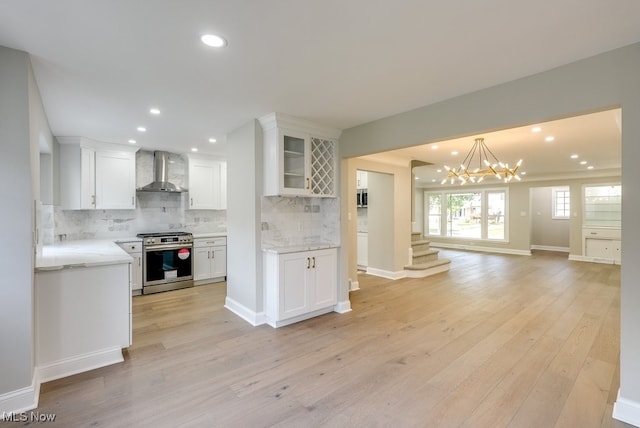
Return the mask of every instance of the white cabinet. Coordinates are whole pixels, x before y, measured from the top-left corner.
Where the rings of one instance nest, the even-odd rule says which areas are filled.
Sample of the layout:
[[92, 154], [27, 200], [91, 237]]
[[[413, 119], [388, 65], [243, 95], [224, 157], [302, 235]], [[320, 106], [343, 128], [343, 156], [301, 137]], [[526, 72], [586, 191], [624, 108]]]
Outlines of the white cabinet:
[[335, 248], [327, 249], [280, 254], [267, 251], [264, 256], [265, 286], [265, 309], [268, 324], [275, 328], [332, 311], [337, 301], [337, 252]]
[[222, 160], [202, 157], [188, 156], [189, 192], [189, 209], [210, 209], [215, 210], [226, 209], [226, 162]]
[[120, 242], [117, 244], [133, 258], [133, 262], [131, 263], [130, 276], [132, 295], [140, 295], [142, 290], [143, 273], [142, 268], [142, 243], [139, 241], [134, 241], [130, 242]]
[[335, 197], [337, 192], [336, 159], [338, 131], [323, 129], [308, 123], [304, 123], [292, 117], [274, 113], [259, 119], [263, 128], [264, 190], [264, 196], [302, 196]]
[[136, 185], [135, 153], [138, 149], [125, 146], [94, 142], [83, 138], [60, 138], [60, 194], [62, 209], [134, 209]]
[[368, 187], [368, 173], [365, 171], [356, 170], [356, 187], [358, 190], [363, 189], [367, 189]]
[[595, 262], [599, 262], [620, 264], [621, 260], [621, 233], [620, 229], [601, 228], [583, 228], [583, 241], [584, 255], [587, 259]]
[[224, 280], [227, 272], [226, 267], [226, 237], [217, 237], [213, 238], [198, 238], [194, 239], [194, 272], [193, 270], [194, 281], [202, 283], [216, 282]]

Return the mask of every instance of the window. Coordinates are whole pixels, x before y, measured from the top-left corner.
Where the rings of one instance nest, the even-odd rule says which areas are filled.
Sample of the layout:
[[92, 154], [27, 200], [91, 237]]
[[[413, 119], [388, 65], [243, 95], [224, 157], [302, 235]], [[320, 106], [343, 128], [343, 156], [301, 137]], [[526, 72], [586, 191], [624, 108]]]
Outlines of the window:
[[443, 236], [457, 238], [463, 238], [497, 240], [506, 240], [506, 222], [507, 190], [485, 189], [465, 192], [452, 191], [440, 192], [425, 192], [425, 212], [429, 214], [425, 215], [425, 229], [430, 236]]
[[570, 192], [568, 187], [563, 187], [559, 188], [552, 188], [552, 201], [553, 205], [552, 212], [552, 219], [569, 219], [570, 215]]

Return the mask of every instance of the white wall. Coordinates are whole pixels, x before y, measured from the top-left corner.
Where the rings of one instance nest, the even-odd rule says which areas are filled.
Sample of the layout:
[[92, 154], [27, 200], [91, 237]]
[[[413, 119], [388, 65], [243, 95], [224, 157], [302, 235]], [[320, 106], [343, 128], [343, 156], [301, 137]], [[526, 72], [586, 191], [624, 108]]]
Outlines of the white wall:
[[531, 189], [531, 245], [541, 247], [569, 248], [570, 244], [570, 219], [553, 219], [553, 191], [554, 187], [536, 187]]
[[0, 271], [4, 272], [0, 288], [0, 300], [3, 304], [0, 313], [0, 338], [2, 342], [0, 356], [0, 412], [28, 406], [33, 399], [32, 378], [34, 364], [33, 327], [33, 269], [34, 247], [32, 242], [34, 197], [39, 185], [39, 174], [35, 183], [31, 172], [38, 167], [38, 160], [33, 166], [31, 160], [39, 158], [38, 149], [33, 153], [30, 136], [29, 85], [30, 62], [26, 53], [0, 47], [0, 124], [0, 180], [11, 185], [0, 186], [0, 197], [3, 202], [1, 218], [4, 228], [5, 245], [0, 246]]
[[[640, 264], [636, 263], [640, 256], [640, 226], [637, 222], [637, 213], [640, 209], [640, 191], [634, 184], [640, 182], [640, 171], [636, 167], [640, 154], [640, 86], [638, 76], [640, 68], [640, 43], [612, 51], [541, 73], [376, 121], [344, 131], [341, 138], [341, 157], [351, 157], [420, 144], [542, 122], [622, 106], [622, 145], [623, 219], [621, 313], [621, 379], [619, 399], [616, 404], [616, 415], [640, 426], [640, 350], [640, 334], [636, 326], [640, 324], [640, 287], [636, 283], [640, 277]], [[348, 214], [348, 207], [343, 205], [343, 214]]]
[[386, 174], [373, 172], [368, 172], [368, 179], [368, 271], [383, 271], [391, 275], [395, 272], [396, 268], [394, 261], [394, 228], [395, 222], [394, 213], [395, 209], [394, 202], [394, 176], [390, 174]]

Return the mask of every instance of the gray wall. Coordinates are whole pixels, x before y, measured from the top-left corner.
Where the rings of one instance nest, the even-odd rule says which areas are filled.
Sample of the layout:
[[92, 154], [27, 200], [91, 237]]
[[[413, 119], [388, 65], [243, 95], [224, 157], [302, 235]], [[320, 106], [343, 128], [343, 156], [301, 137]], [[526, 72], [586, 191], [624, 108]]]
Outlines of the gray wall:
[[[32, 244], [34, 189], [38, 187], [39, 181], [33, 184], [32, 171], [40, 166], [32, 164], [32, 152], [30, 144], [29, 84], [30, 62], [26, 53], [0, 47], [0, 122], [0, 147], [2, 151], [0, 158], [0, 179], [11, 186], [0, 186], [0, 197], [3, 201], [2, 222], [5, 226], [4, 234], [5, 245], [0, 246], [0, 269], [3, 273], [0, 289], [0, 300], [3, 304], [0, 313], [0, 338], [2, 342], [0, 356], [0, 395], [31, 386], [34, 356], [33, 347], [33, 248]], [[35, 157], [40, 158], [36, 148]]]
[[570, 244], [570, 219], [553, 219], [553, 187], [537, 187], [531, 189], [531, 245], [564, 248], [569, 248]]
[[[640, 85], [638, 75], [640, 68], [640, 44], [635, 44], [541, 73], [376, 121], [344, 131], [341, 138], [341, 156], [350, 157], [508, 128], [527, 125], [620, 106], [622, 110], [622, 151], [623, 213], [621, 316], [621, 375], [620, 398], [640, 404], [640, 334], [635, 326], [640, 325], [640, 288], [636, 283], [640, 277], [640, 264], [634, 262], [640, 258], [640, 228], [636, 219], [640, 206], [640, 192], [634, 184], [640, 182], [640, 171], [636, 167], [640, 154]], [[510, 193], [511, 203], [529, 203], [517, 200]], [[349, 208], [345, 203], [342, 214], [347, 214]], [[528, 219], [523, 223], [522, 227], [529, 229]]]
[[227, 176], [228, 188], [234, 190], [227, 193], [227, 264], [228, 268], [227, 285], [227, 299], [231, 299], [253, 313], [261, 313], [263, 309], [263, 284], [261, 240], [261, 200], [263, 180], [262, 151], [262, 129], [256, 119], [227, 135]]

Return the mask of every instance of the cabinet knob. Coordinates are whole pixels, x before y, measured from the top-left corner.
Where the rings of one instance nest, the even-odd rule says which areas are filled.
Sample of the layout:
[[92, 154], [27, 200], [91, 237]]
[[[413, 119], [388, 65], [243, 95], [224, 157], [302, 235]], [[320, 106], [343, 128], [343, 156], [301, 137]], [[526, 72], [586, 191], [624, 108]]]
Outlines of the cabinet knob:
[[316, 261], [315, 257], [312, 257], [313, 261], [312, 269], [313, 268], [317, 267], [316, 266]]
[[193, 206], [193, 198], [190, 198], [190, 206]]
[[310, 263], [311, 261], [309, 257], [307, 257], [307, 267], [305, 268], [310, 269]]
[[310, 189], [310, 179], [308, 178], [306, 178], [306, 189]]

